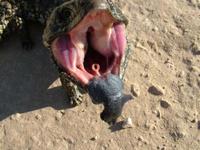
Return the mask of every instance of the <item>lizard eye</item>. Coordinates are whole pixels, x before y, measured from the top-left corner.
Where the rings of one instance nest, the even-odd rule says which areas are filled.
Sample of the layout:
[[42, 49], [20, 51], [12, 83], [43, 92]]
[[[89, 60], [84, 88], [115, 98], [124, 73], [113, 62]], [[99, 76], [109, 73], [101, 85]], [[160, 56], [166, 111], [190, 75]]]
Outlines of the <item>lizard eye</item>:
[[59, 17], [61, 21], [62, 20], [63, 21], [70, 20], [71, 16], [71, 11], [67, 9], [63, 9], [61, 12]]

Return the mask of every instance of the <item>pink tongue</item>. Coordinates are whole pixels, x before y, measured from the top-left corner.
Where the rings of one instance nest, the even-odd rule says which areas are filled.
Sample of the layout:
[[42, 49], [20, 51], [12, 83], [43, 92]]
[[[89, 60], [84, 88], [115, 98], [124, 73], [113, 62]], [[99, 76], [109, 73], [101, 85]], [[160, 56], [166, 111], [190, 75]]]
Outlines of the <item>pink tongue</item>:
[[124, 54], [124, 51], [126, 46], [125, 25], [121, 23], [117, 24], [114, 24], [113, 27], [108, 29], [107, 27], [101, 28], [100, 32], [99, 30], [92, 29], [90, 36], [90, 43], [94, 49], [107, 58], [104, 59], [106, 60], [111, 59], [112, 56], [114, 56], [114, 60], [111, 66], [110, 67], [107, 63], [109, 62], [104, 62], [108, 68], [105, 69], [111, 68], [110, 69], [110, 71], [114, 74], [119, 74], [120, 68], [121, 59]]
[[53, 54], [55, 58], [58, 63], [59, 64], [67, 70], [68, 72], [69, 73], [78, 80], [82, 82], [83, 84], [87, 84], [89, 81], [93, 76], [87, 72], [84, 68], [83, 63], [80, 58], [84, 57], [85, 56], [80, 56], [81, 52], [78, 53], [78, 51], [75, 47], [71, 41], [69, 36], [68, 35], [64, 35], [64, 36], [58, 38], [53, 42], [52, 47]]

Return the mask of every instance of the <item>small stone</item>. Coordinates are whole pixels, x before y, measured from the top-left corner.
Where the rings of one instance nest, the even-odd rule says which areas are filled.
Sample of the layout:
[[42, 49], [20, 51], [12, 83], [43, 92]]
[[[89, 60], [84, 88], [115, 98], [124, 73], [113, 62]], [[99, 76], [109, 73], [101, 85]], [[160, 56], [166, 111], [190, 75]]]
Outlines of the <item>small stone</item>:
[[160, 106], [166, 109], [169, 107], [170, 107], [170, 105], [167, 101], [163, 100], [160, 101]]
[[55, 117], [56, 120], [60, 120], [62, 118], [63, 114], [59, 111], [59, 113], [58, 111]]
[[108, 146], [105, 145], [101, 147], [101, 150], [106, 150]]
[[196, 123], [197, 121], [197, 119], [193, 119], [192, 121], [191, 119], [191, 123]]
[[9, 118], [12, 120], [16, 120], [20, 118], [21, 116], [21, 114], [19, 113], [17, 113], [13, 115]]
[[109, 139], [110, 144], [111, 143], [115, 141], [113, 139]]
[[162, 140], [163, 139], [167, 138], [165, 136], [161, 136]]
[[156, 85], [151, 86], [148, 90], [148, 92], [152, 94], [158, 96], [166, 94], [165, 93], [164, 89]]
[[138, 85], [136, 84], [132, 84], [131, 87], [131, 93], [136, 97], [138, 97], [140, 94], [140, 89]]
[[156, 125], [152, 125], [150, 129], [152, 130], [156, 130], [157, 129]]
[[185, 72], [183, 71], [181, 71], [177, 73], [177, 77], [182, 78], [185, 76]]
[[144, 78], [148, 78], [149, 76], [148, 72], [147, 74], [144, 74]]
[[130, 118], [128, 118], [124, 120], [122, 124], [122, 128], [126, 129], [127, 128], [132, 128], [133, 126], [132, 119]]
[[138, 141], [144, 141], [144, 140], [142, 136], [140, 136], [139, 138], [138, 136]]
[[70, 144], [74, 144], [75, 143], [74, 139], [70, 137], [66, 138], [64, 136], [64, 140], [68, 142]]
[[16, 115], [16, 118], [20, 118], [21, 116], [21, 114], [20, 113], [16, 113], [15, 117]]
[[152, 31], [157, 32], [159, 30], [158, 27], [155, 26], [152, 30]]
[[65, 114], [65, 110], [60, 110], [60, 114], [61, 112], [63, 116]]
[[159, 110], [156, 110], [152, 112], [157, 116], [155, 117], [161, 118], [161, 114]]
[[38, 120], [39, 120], [43, 117], [39, 114], [38, 114], [34, 117]]
[[145, 145], [148, 145], [149, 144], [148, 141], [143, 141]]
[[94, 136], [96, 137], [93, 137], [89, 140], [93, 141], [96, 141], [98, 138], [98, 136]]

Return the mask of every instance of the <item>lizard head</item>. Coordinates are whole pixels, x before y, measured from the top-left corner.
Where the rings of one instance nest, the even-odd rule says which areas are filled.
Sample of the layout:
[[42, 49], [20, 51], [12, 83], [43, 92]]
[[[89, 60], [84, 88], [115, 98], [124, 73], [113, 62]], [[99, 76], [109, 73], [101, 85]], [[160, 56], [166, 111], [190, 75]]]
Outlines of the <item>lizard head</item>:
[[105, 76], [110, 73], [117, 75], [119, 75], [120, 71], [120, 64], [125, 52], [126, 43], [125, 28], [128, 22], [126, 18], [122, 13], [120, 9], [116, 6], [109, 0], [72, 0], [64, 3], [54, 9], [49, 18], [43, 35], [43, 39], [45, 46], [50, 48], [54, 59], [57, 65], [65, 72], [79, 82], [84, 86], [88, 85], [90, 80], [97, 76]]

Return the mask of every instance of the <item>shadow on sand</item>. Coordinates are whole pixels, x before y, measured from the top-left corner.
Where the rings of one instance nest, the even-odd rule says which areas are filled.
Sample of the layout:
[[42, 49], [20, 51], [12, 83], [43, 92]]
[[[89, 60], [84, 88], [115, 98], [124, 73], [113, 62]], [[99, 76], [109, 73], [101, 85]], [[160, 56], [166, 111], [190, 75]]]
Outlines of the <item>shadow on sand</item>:
[[33, 50], [29, 51], [22, 50], [20, 43], [17, 36], [13, 36], [6, 41], [0, 44], [0, 121], [6, 118], [15, 113], [22, 113], [31, 111], [43, 108], [49, 106], [59, 110], [60, 109], [70, 108], [65, 91], [60, 87], [51, 89], [47, 89], [58, 77], [57, 71], [53, 65], [50, 59], [48, 50], [42, 46], [41, 31], [37, 31], [32, 34], [35, 38], [35, 45]]

